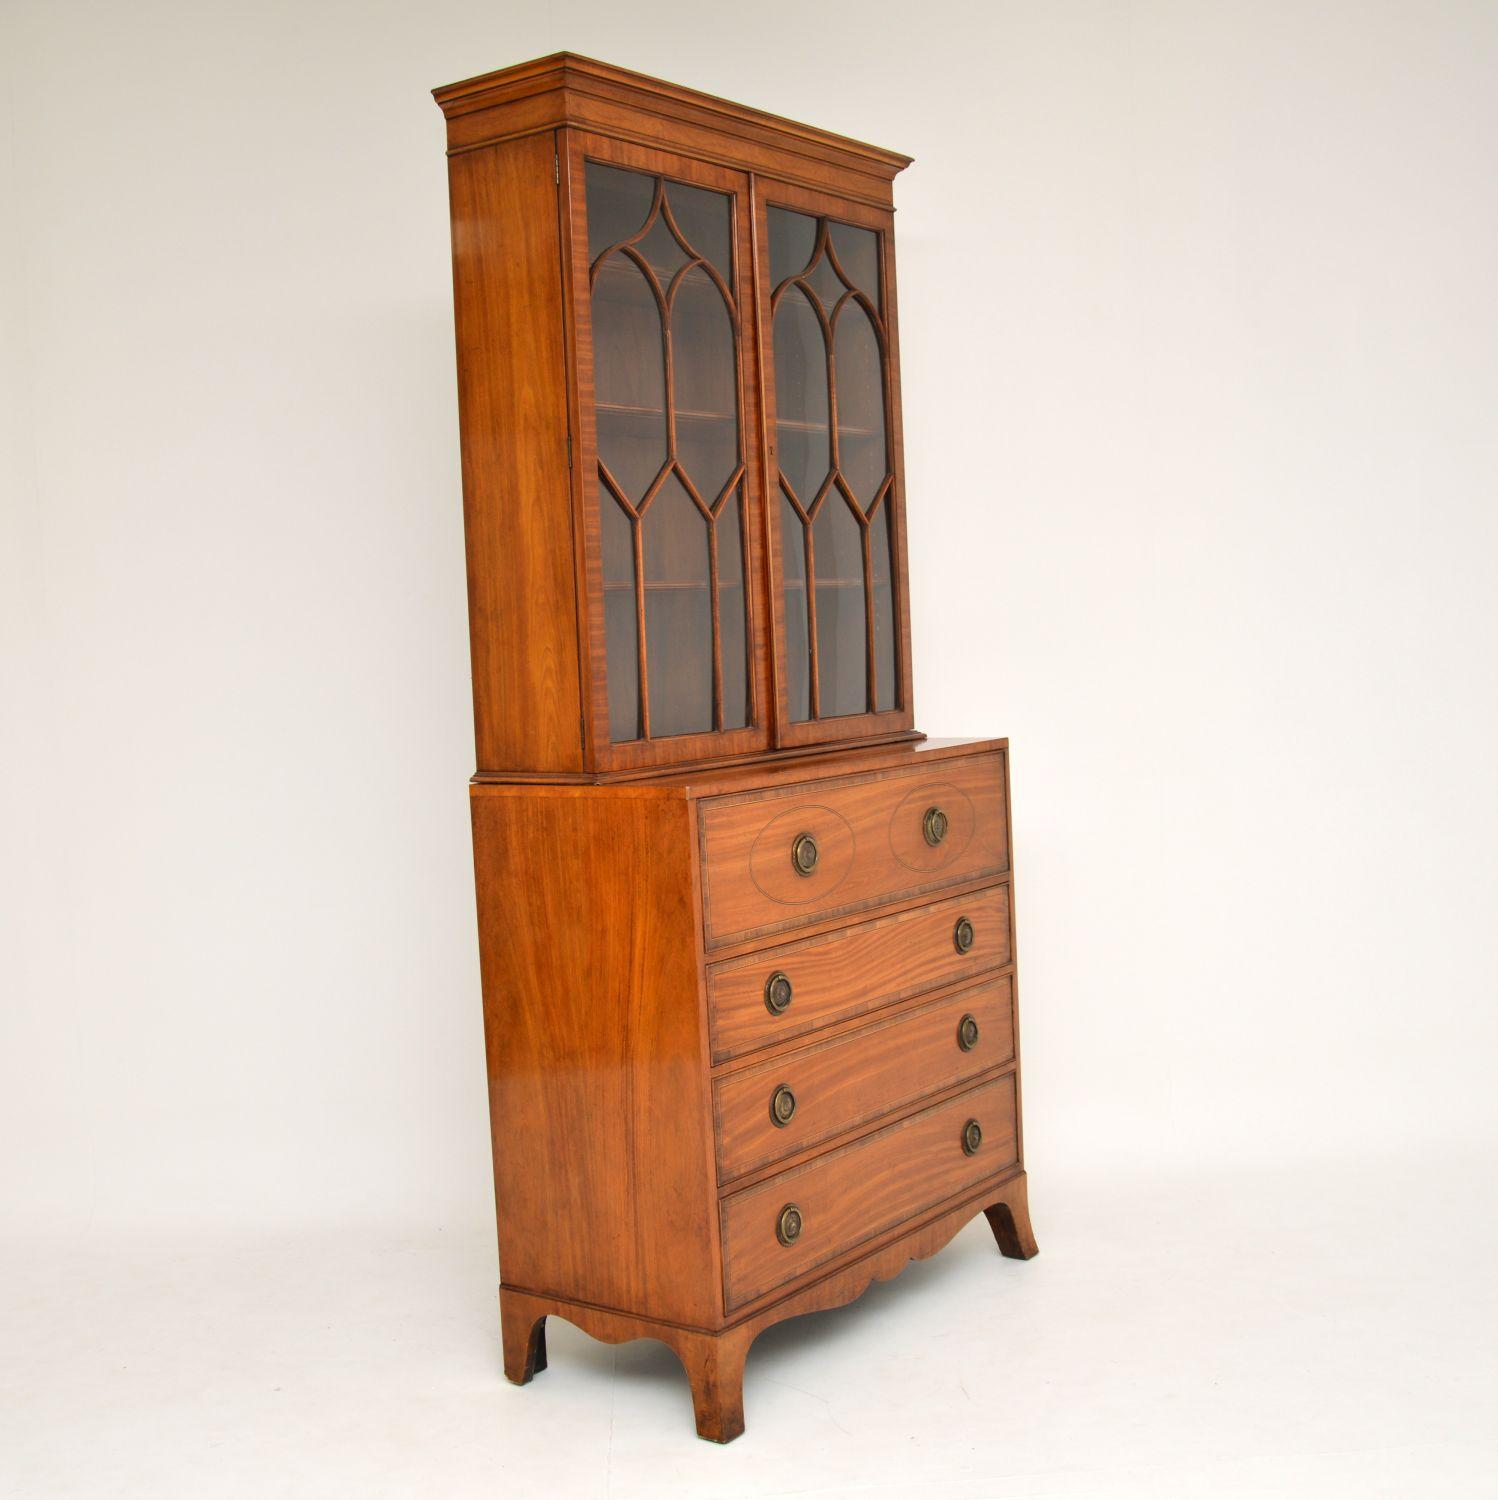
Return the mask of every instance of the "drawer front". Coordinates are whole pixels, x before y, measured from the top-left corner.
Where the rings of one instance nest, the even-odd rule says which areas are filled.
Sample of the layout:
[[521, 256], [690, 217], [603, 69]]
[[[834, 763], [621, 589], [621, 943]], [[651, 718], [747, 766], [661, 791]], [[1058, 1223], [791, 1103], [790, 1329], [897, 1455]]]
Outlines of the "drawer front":
[[[720, 1062], [907, 997], [1008, 964], [1013, 958], [1008, 885], [976, 892], [707, 967], [707, 988], [714, 1063]], [[971, 945], [962, 953], [956, 943], [957, 924], [965, 916], [971, 929]]]
[[725, 1182], [821, 1142], [897, 1108], [1011, 1061], [1014, 1055], [1012, 979], [999, 975], [958, 993], [839, 1038], [718, 1080], [713, 1087], [720, 1181]]
[[[855, 1143], [722, 1200], [720, 1204], [726, 1304], [734, 1309], [1018, 1163], [1015, 1080], [1010, 1074], [915, 1115]], [[981, 1126], [982, 1142], [971, 1155], [965, 1150], [964, 1127], [972, 1119]], [[782, 1223], [790, 1243], [782, 1242]]]
[[710, 948], [781, 931], [962, 882], [1005, 873], [1009, 864], [1002, 754], [990, 753], [923, 768], [811, 783], [742, 798], [703, 801], [700, 811], [706, 937]]

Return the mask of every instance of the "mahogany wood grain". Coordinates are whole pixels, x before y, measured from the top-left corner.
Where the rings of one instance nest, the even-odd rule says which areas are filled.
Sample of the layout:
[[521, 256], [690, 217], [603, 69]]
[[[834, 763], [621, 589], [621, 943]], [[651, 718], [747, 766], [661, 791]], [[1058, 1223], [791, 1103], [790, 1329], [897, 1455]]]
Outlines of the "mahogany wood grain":
[[[582, 58], [561, 54], [435, 92], [449, 122], [455, 289], [478, 773], [600, 780], [656, 766], [762, 754], [772, 742], [788, 747], [913, 733], [889, 181], [908, 159]], [[751, 712], [747, 726], [613, 743], [610, 736], [599, 534], [584, 159], [600, 160], [731, 194], [734, 201], [736, 336], [741, 367], [740, 427], [744, 440], [744, 593]], [[754, 185], [756, 171], [782, 201], [877, 229], [886, 242], [881, 271], [892, 482], [891, 596], [895, 622], [897, 708], [789, 725], [780, 675], [785, 647], [774, 505], [764, 505], [773, 386], [764, 312], [768, 266], [754, 237], [765, 221]]]
[[[1022, 1166], [1001, 1168], [994, 1176], [964, 1190], [857, 1246], [812, 1271], [753, 1300], [730, 1314], [727, 1327], [753, 1322], [763, 1326], [808, 1311], [839, 1305], [859, 1295], [874, 1279], [887, 1280], [913, 1258], [923, 1258], [905, 1247], [925, 1239], [930, 1227], [945, 1224], [951, 1227], [927, 1254], [941, 1247], [957, 1230], [984, 1207], [1015, 1198], [1024, 1206], [1025, 1173]], [[888, 1270], [874, 1271], [875, 1266], [886, 1266]], [[1028, 1227], [1028, 1207], [1023, 1210]]]
[[[714, 1062], [723, 1062], [765, 1046], [781, 1043], [832, 1023], [1009, 963], [1011, 952], [1008, 885], [1002, 885], [839, 929], [827, 935], [754, 952], [751, 956], [708, 966], [707, 991]], [[765, 989], [770, 974], [784, 972], [793, 987], [789, 1008], [776, 1015], [766, 1006]], [[970, 951], [959, 954], [953, 941], [954, 926], [962, 915], [970, 920], [976, 938]]]
[[929, 771], [947, 762], [987, 753], [996, 755], [1007, 750], [1007, 740], [1000, 738], [921, 738], [917, 741], [878, 742], [851, 747], [838, 743], [771, 752], [767, 757], [720, 765], [684, 765], [655, 771], [640, 779], [651, 784], [678, 784], [696, 798], [728, 796], [747, 791], [778, 791], [812, 781], [876, 771]]
[[[753, 203], [756, 231], [755, 256], [761, 268], [769, 265], [769, 210], [773, 205], [817, 216], [827, 216], [874, 231], [880, 240], [882, 318], [888, 349], [884, 366], [889, 447], [894, 479], [887, 502], [892, 511], [891, 572], [896, 640], [896, 707], [891, 710], [800, 721], [791, 720], [784, 665], [788, 648], [783, 594], [778, 588], [772, 592], [770, 616], [775, 644], [775, 741], [778, 748], [857, 739], [891, 726], [908, 729], [914, 722], [897, 303], [894, 272], [895, 256], [894, 215], [853, 198], [839, 198], [824, 187], [813, 190], [770, 173], [755, 178]], [[765, 452], [773, 459], [775, 423], [772, 292], [766, 269], [761, 272], [759, 340], [766, 372], [762, 389]], [[783, 579], [786, 541], [782, 534], [780, 505], [766, 506], [767, 552], [771, 579]], [[766, 472], [773, 476], [777, 470], [771, 461]]]
[[865, 203], [889, 206], [892, 178], [911, 161], [907, 156], [571, 53], [562, 52], [432, 91], [447, 118], [448, 152], [459, 153], [509, 138], [569, 126], [588, 129], [648, 147], [670, 150], [744, 171], [766, 172], [809, 187], [847, 195]]
[[[1016, 1054], [1016, 1116], [1020, 1159], [1023, 1164], [1025, 1147], [1023, 1109], [1022, 1050], [1020, 1039], [1020, 1024], [1018, 950], [1015, 915], [1012, 891], [1012, 860], [1011, 856], [1011, 897], [1010, 926], [1015, 992], [1015, 1013], [1014, 1018]], [[1012, 772], [1011, 759], [1006, 748], [1003, 759], [1005, 807], [1012, 806], [1011, 776]], [[1024, 1222], [1028, 1227], [1028, 1216]]]
[[579, 658], [567, 448], [568, 425], [559, 261], [561, 250], [552, 168], [553, 142], [548, 135], [449, 160], [459, 397], [476, 745], [479, 767], [563, 771], [584, 767], [578, 708]]
[[[618, 773], [718, 757], [739, 757], [763, 752], [770, 743], [769, 638], [764, 616], [765, 577], [762, 546], [763, 468], [757, 433], [757, 393], [761, 379], [753, 313], [754, 297], [749, 236], [749, 184], [746, 176], [656, 149], [650, 150], [577, 131], [564, 131], [561, 140], [568, 213], [565, 239], [570, 247], [565, 288], [569, 322], [574, 331], [570, 354], [576, 393], [577, 442], [572, 481], [574, 511], [580, 519], [585, 641], [584, 731], [586, 765], [597, 774]], [[587, 225], [586, 164], [591, 159], [727, 194], [734, 202], [734, 251], [737, 318], [734, 331], [740, 378], [740, 430], [745, 462], [742, 490], [747, 517], [747, 544], [744, 550], [746, 619], [751, 707], [746, 727], [615, 743], [610, 740], [601, 528], [598, 489], [598, 444]], [[643, 618], [637, 628], [645, 636]]]
[[[757, 1332], [778, 1320], [842, 1303], [942, 1245], [981, 1210], [1004, 1256], [1034, 1255], [1023, 1164], [1007, 741], [921, 741], [913, 722], [891, 181], [909, 158], [568, 53], [436, 90], [447, 124], [477, 770], [471, 792], [506, 1376], [520, 1385], [547, 1368], [546, 1317], [560, 1314], [602, 1339], [662, 1338], [687, 1368], [700, 1435], [724, 1443], [742, 1432], [744, 1359]], [[704, 410], [737, 413], [742, 444], [720, 493], [742, 495], [747, 727], [729, 728], [722, 603], [712, 594], [710, 641], [661, 652], [663, 724], [703, 723], [680, 712], [708, 660], [713, 732], [611, 742], [597, 494], [598, 464], [595, 382], [630, 379], [643, 352], [629, 333], [594, 351], [585, 174], [590, 159], [732, 196], [732, 290], [720, 282], [738, 352], [736, 395], [715, 386]], [[772, 204], [873, 229], [882, 237], [878, 341], [883, 341], [891, 550], [898, 707], [886, 712], [789, 723], [775, 472], [767, 213]], [[663, 342], [666, 413], [689, 382], [693, 340]], [[793, 1004], [779, 1017], [765, 1009], [765, 980], [774, 967], [792, 975]], [[790, 845], [805, 830], [821, 844], [815, 871], [795, 874]], [[781, 1245], [774, 1226], [786, 1202], [798, 1205], [804, 1229]], [[782, 1082], [797, 1096], [787, 1124], [772, 1124], [769, 1099]], [[698, 512], [714, 510], [685, 463], [679, 476]], [[946, 835], [930, 843], [922, 827], [929, 807], [946, 813]], [[708, 538], [707, 585], [720, 580], [716, 531]], [[644, 488], [620, 510], [637, 523], [653, 491]], [[958, 1046], [959, 1020], [976, 1018], [978, 1044]], [[963, 1126], [980, 1120], [983, 1143], [964, 1153]], [[967, 952], [953, 942], [959, 916], [975, 929]], [[829, 379], [829, 423], [836, 434], [836, 379]], [[666, 460], [683, 457], [667, 423]], [[868, 657], [865, 702], [880, 681]], [[875, 560], [864, 525], [864, 574]]]
[[[699, 816], [708, 949], [787, 931], [820, 918], [849, 914], [912, 894], [933, 892], [962, 881], [1004, 874], [1009, 858], [1002, 756], [977, 756], [923, 772], [886, 772], [742, 798], [705, 801]], [[938, 847], [926, 846], [921, 830], [925, 810], [939, 805], [949, 815], [949, 833]], [[803, 833], [813, 836], [821, 854], [811, 875], [798, 874], [790, 858], [794, 842]]]
[[625, 792], [572, 798], [474, 788], [472, 802], [485, 1020], [502, 1276], [509, 1283], [675, 1320], [709, 1324], [719, 1315], [713, 1213], [716, 1188], [688, 810], [680, 798]]
[[996, 1201], [985, 1208], [985, 1214], [1001, 1253], [1006, 1257], [1025, 1260], [1038, 1255], [1038, 1247], [1031, 1226], [1025, 1177], [1021, 1175], [1017, 1185], [1005, 1198]]
[[[1018, 1162], [1014, 1079], [1009, 1074], [792, 1170], [723, 1199], [721, 1208], [725, 1304], [730, 1311], [975, 1183]], [[799, 1208], [803, 1228], [797, 1241], [787, 1246], [777, 1236], [777, 1220], [787, 1203]], [[981, 1148], [971, 1156], [963, 1150], [962, 1131], [969, 1118], [978, 1120], [984, 1133]]]
[[913, 1262], [936, 1254], [980, 1212], [1003, 1214], [1023, 1228], [1023, 1240], [1033, 1248], [1024, 1172], [982, 1184], [976, 1194], [969, 1194], [878, 1239], [819, 1278], [767, 1304], [744, 1311], [720, 1330], [702, 1330], [663, 1322], [590, 1304], [503, 1287], [500, 1292], [506, 1373], [519, 1384], [545, 1369], [545, 1318], [559, 1316], [601, 1341], [618, 1343], [651, 1337], [669, 1346], [681, 1360], [690, 1380], [698, 1435], [722, 1444], [743, 1433], [744, 1362], [755, 1338], [767, 1327], [794, 1317], [841, 1306], [858, 1299], [874, 1281], [889, 1281]]
[[538, 1295], [502, 1285], [500, 1292], [505, 1372], [512, 1383], [525, 1384], [545, 1367], [545, 1319], [552, 1315], [559, 1315], [601, 1341], [615, 1344], [651, 1337], [669, 1346], [682, 1362], [690, 1383], [698, 1435], [709, 1442], [728, 1443], [744, 1431], [743, 1388], [745, 1361], [750, 1344], [764, 1324], [708, 1331], [663, 1322], [571, 1300]]
[[[1001, 974], [917, 1008], [902, 1007], [891, 1017], [751, 1068], [718, 1077], [713, 1088], [720, 1182], [728, 1183], [756, 1169], [835, 1137], [926, 1096], [1014, 1060], [1012, 982]], [[782, 1088], [795, 1100], [790, 1117], [781, 1124], [773, 1112], [773, 1099]], [[958, 1028], [969, 1017], [976, 1028], [976, 1040], [965, 1049]]]
[[534, 1376], [547, 1368], [545, 1317], [534, 1315], [530, 1304], [533, 1300], [502, 1287], [500, 1294], [501, 1322], [504, 1368], [507, 1379], [518, 1385], [528, 1384]]

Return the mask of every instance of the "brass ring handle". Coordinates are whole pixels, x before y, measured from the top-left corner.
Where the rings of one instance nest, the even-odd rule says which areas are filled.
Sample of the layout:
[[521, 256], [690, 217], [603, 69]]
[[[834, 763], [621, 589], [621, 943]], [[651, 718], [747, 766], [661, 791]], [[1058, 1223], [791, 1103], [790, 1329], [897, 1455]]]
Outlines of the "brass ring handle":
[[790, 978], [782, 971], [776, 970], [770, 975], [765, 984], [764, 997], [766, 1007], [772, 1015], [781, 1015], [790, 1007], [793, 997], [793, 988]]
[[798, 1206], [793, 1203], [787, 1203], [782, 1208], [778, 1216], [776, 1226], [776, 1235], [781, 1245], [789, 1247], [799, 1239], [803, 1228], [802, 1214]]
[[940, 806], [932, 806], [926, 810], [923, 820], [923, 834], [927, 844], [934, 847], [942, 843], [947, 834], [949, 827], [949, 817]]
[[791, 1088], [785, 1084], [781, 1084], [773, 1092], [770, 1102], [770, 1115], [773, 1125], [778, 1128], [784, 1128], [789, 1124], [794, 1116], [797, 1106], [796, 1098]]
[[968, 1013], [963, 1015], [959, 1023], [957, 1037], [959, 1048], [965, 1052], [973, 1050], [979, 1041], [980, 1029], [974, 1014]]
[[793, 867], [799, 876], [811, 876], [815, 870], [819, 857], [818, 845], [813, 835], [808, 832], [801, 832], [793, 842], [791, 853]]
[[966, 954], [973, 946], [975, 939], [975, 930], [973, 924], [967, 916], [960, 916], [954, 925], [953, 934], [954, 947], [959, 954]]
[[975, 1155], [982, 1145], [983, 1135], [981, 1124], [975, 1119], [970, 1119], [965, 1124], [962, 1134], [962, 1149], [967, 1156]]

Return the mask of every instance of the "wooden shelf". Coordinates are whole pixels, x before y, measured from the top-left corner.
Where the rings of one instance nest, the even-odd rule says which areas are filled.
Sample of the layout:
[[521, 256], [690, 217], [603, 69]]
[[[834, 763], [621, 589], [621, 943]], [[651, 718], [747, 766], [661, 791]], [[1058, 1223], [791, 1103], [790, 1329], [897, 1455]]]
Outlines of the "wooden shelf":
[[[611, 416], [638, 420], [649, 418], [664, 420], [664, 408], [599, 401], [595, 403], [595, 412], [600, 416]], [[679, 421], [737, 423], [737, 413], [678, 408], [675, 414]], [[806, 422], [777, 418], [776, 427], [792, 431], [817, 432], [825, 433], [829, 430], [828, 423]], [[839, 426], [839, 437], [870, 437], [882, 435], [869, 428]]]
[[[710, 586], [707, 582], [684, 581], [659, 581], [646, 583], [643, 590], [647, 593], [668, 592], [707, 592]], [[635, 587], [633, 582], [608, 581], [604, 585], [605, 591], [634, 593]], [[720, 580], [718, 586], [719, 592], [744, 588], [741, 580]]]
[[[794, 431], [817, 432], [826, 433], [829, 429], [829, 424], [825, 423], [804, 422], [776, 417], [776, 427]], [[839, 425], [838, 432], [840, 437], [862, 437], [883, 436], [868, 428]]]
[[[657, 418], [664, 422], [665, 413], [662, 408], [603, 402], [595, 402], [595, 410], [598, 415], [615, 416], [636, 419]], [[678, 408], [675, 413], [677, 420], [729, 423], [737, 423], [737, 413], [693, 410]]]
[[[707, 592], [709, 585], [703, 582], [679, 581], [660, 581], [645, 583], [645, 592]], [[816, 588], [862, 588], [863, 580], [857, 576], [852, 578], [820, 579], [816, 581]], [[635, 592], [633, 582], [609, 581], [604, 584], [605, 592]], [[805, 582], [799, 579], [786, 579], [783, 584], [785, 591], [804, 592]], [[744, 584], [739, 580], [719, 580], [719, 591], [742, 589]], [[877, 590], [890, 588], [888, 580], [875, 580], [873, 587]]]
[[[864, 585], [861, 577], [853, 578], [817, 579], [815, 588], [860, 588]], [[805, 581], [800, 579], [784, 579], [783, 590], [801, 592], [805, 590]], [[873, 586], [875, 590], [888, 589], [890, 585], [888, 580], [875, 580]]]

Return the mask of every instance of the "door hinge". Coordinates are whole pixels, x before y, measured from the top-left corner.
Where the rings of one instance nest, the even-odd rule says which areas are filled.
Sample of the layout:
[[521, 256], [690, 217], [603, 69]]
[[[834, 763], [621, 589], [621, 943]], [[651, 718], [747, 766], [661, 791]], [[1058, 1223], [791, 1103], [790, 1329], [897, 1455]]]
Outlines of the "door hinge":
[[572, 435], [569, 430], [567, 437], [567, 458], [569, 470], [573, 467], [573, 442]]
[[558, 185], [560, 182], [560, 174], [559, 155], [554, 152], [554, 180]]

